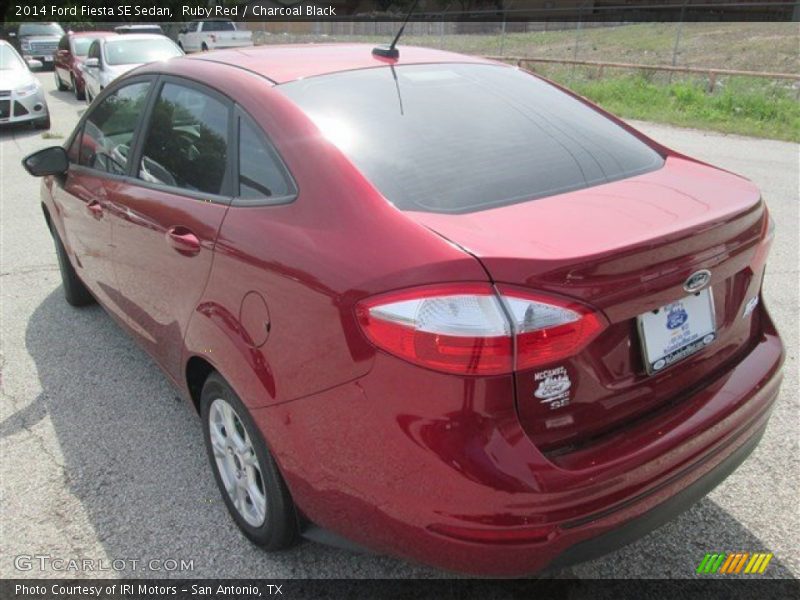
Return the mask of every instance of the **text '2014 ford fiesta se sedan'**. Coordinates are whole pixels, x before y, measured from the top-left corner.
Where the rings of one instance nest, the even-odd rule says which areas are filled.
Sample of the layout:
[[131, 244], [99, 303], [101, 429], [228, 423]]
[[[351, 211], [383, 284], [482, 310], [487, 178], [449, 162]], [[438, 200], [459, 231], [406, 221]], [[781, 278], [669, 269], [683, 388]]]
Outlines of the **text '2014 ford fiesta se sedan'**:
[[285, 548], [299, 536], [340, 540], [459, 572], [518, 576], [591, 558], [647, 533], [705, 495], [745, 459], [763, 434], [781, 381], [783, 346], [760, 297], [773, 226], [757, 187], [740, 177], [667, 149], [577, 96], [520, 69], [474, 57], [408, 47], [397, 58], [375, 55], [364, 45], [253, 48], [180, 58], [141, 67], [109, 86], [94, 102], [64, 146], [42, 150], [24, 160], [29, 173], [43, 177], [42, 207], [58, 253], [67, 301], [75, 306], [96, 300], [147, 349], [201, 415], [210, 464], [232, 517], [248, 538], [267, 549]]

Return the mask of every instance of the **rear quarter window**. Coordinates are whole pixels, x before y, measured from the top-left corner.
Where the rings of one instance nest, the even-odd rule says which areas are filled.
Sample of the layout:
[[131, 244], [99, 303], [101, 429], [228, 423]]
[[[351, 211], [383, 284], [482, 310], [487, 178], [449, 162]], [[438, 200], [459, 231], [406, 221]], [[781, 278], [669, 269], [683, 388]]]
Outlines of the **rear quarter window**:
[[392, 203], [403, 210], [449, 213], [471, 212], [558, 194], [625, 178], [660, 168], [664, 158], [648, 145], [590, 107], [548, 83], [514, 68], [498, 65], [435, 64], [366, 69], [310, 78], [278, 86], [279, 90], [296, 103], [381, 192]]

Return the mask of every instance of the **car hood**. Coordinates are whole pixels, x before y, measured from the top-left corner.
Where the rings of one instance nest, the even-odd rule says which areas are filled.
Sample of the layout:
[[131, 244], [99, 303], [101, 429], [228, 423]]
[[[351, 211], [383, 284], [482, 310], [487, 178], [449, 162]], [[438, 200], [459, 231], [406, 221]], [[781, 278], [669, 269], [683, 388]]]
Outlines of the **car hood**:
[[30, 71], [23, 69], [0, 70], [0, 90], [12, 90], [35, 81], [35, 76]]

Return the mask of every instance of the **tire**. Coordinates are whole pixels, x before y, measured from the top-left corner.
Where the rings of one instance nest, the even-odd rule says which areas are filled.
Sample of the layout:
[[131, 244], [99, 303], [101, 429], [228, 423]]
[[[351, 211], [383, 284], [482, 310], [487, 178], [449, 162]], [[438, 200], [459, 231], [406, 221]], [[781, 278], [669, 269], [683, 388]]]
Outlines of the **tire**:
[[75, 96], [76, 100], [85, 100], [85, 92], [82, 90], [80, 90], [75, 79], [74, 75], [71, 75], [71, 83]]
[[55, 245], [61, 275], [65, 298], [68, 304], [77, 307], [86, 306], [95, 302], [94, 298], [78, 276], [69, 260], [66, 250], [63, 245], [57, 232], [53, 230], [51, 230]]
[[67, 91], [68, 87], [61, 79], [57, 69], [54, 66], [54, 77], [56, 85], [58, 91]]
[[47, 116], [37, 120], [33, 121], [34, 127], [41, 130], [49, 130], [51, 127], [51, 119], [49, 113]]
[[[201, 411], [204, 437], [208, 458], [221, 494], [231, 516], [244, 535], [255, 544], [268, 551], [276, 551], [288, 548], [296, 542], [298, 535], [298, 526], [294, 503], [277, 466], [245, 406], [225, 380], [216, 372], [212, 372], [206, 380], [201, 393]], [[264, 498], [263, 514], [259, 514], [259, 498]], [[225, 406], [233, 410], [226, 417]], [[237, 497], [236, 504], [232, 497]]]
[[210, 51], [206, 43], [204, 41], [201, 46], [201, 51], [206, 52]]

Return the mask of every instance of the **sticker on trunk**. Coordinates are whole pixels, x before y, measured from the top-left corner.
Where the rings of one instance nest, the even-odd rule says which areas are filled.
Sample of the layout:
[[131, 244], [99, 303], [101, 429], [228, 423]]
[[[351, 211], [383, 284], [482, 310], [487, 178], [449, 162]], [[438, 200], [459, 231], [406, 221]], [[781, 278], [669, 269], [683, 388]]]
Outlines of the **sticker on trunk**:
[[559, 408], [568, 405], [570, 397], [571, 381], [565, 367], [562, 366], [538, 372], [534, 374], [534, 381], [538, 383], [537, 387], [534, 392], [534, 396], [539, 399], [543, 403], [548, 404], [551, 409]]

